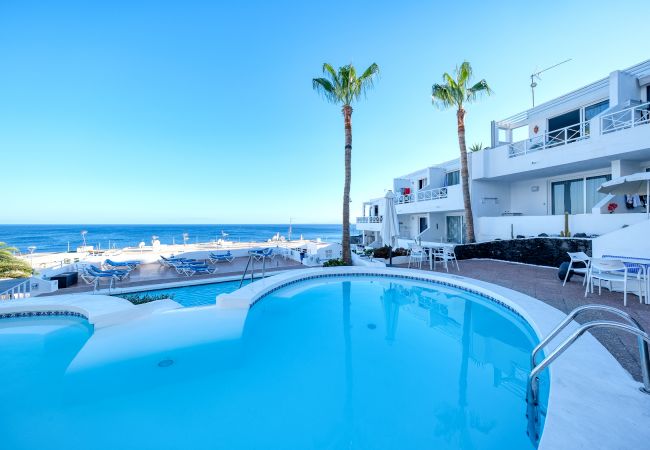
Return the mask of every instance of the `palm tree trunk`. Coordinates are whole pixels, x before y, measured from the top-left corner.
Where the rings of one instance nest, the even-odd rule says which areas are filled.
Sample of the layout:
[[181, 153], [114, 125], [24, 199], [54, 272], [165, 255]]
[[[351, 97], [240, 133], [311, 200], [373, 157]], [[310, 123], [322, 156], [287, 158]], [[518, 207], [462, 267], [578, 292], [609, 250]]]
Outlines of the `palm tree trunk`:
[[457, 115], [458, 136], [460, 151], [461, 173], [462, 190], [463, 194], [466, 231], [466, 242], [471, 243], [475, 242], [474, 226], [472, 209], [470, 196], [468, 167], [465, 134], [465, 127], [464, 122], [465, 110], [462, 108], [458, 108]]
[[351, 265], [352, 263], [350, 244], [350, 229], [349, 222], [350, 195], [351, 173], [352, 130], [351, 119], [353, 108], [346, 104], [342, 109], [344, 118], [345, 138], [345, 175], [343, 201], [342, 239], [342, 258], [346, 264]]

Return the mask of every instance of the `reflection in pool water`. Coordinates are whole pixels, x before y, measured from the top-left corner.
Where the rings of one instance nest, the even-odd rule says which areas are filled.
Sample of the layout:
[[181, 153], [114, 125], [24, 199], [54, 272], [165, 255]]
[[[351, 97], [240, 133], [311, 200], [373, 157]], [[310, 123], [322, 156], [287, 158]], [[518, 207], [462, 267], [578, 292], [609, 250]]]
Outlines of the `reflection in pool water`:
[[[92, 443], [92, 449], [165, 449], [264, 448], [302, 449], [397, 448], [476, 449], [533, 448], [526, 435], [525, 392], [528, 356], [537, 339], [522, 319], [484, 298], [449, 287], [385, 277], [334, 277], [301, 282], [278, 290], [265, 297], [250, 310], [240, 338], [205, 340], [181, 348], [169, 347], [158, 354], [128, 358], [112, 356], [93, 366], [80, 364], [81, 359], [90, 357], [92, 341], [109, 346], [117, 336], [129, 337], [134, 330], [127, 325], [98, 330], [78, 356], [74, 369], [62, 377], [35, 379], [19, 387], [25, 391], [34, 383], [65, 390], [63, 396], [41, 399], [39, 427], [33, 427], [33, 416], [10, 413], [18, 406], [20, 395], [0, 405], [0, 414], [11, 419], [0, 425], [0, 432], [13, 448], [81, 448]], [[174, 320], [188, 320], [197, 332], [209, 323], [195, 323], [197, 315], [218, 314], [213, 310], [186, 310]], [[149, 329], [152, 339], [172, 329], [154, 317], [139, 327]], [[11, 361], [3, 361], [0, 376], [18, 376]], [[67, 357], [46, 364], [67, 365]], [[2, 332], [0, 341], [12, 334]], [[166, 359], [174, 363], [159, 366]]]

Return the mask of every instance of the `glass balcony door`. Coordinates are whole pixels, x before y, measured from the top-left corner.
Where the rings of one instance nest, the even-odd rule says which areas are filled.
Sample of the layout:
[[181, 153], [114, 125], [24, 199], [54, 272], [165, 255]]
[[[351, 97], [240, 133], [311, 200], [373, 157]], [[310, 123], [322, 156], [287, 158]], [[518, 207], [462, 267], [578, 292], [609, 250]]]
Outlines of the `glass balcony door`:
[[462, 216], [446, 216], [446, 223], [447, 241], [455, 243], [462, 243], [463, 241], [465, 225], [464, 227], [464, 221]]

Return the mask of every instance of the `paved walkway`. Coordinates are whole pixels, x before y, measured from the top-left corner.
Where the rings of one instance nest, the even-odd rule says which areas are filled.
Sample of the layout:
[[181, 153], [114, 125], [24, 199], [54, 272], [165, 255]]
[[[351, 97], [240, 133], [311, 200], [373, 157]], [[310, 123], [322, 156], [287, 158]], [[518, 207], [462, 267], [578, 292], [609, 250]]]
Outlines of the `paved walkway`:
[[[163, 266], [158, 263], [143, 264], [133, 271], [128, 279], [116, 283], [115, 288], [129, 288], [133, 287], [192, 280], [219, 278], [242, 274], [248, 261], [247, 257], [235, 258], [231, 263], [223, 262], [216, 265], [218, 270], [213, 274], [196, 274], [190, 277], [185, 276], [177, 273], [175, 269]], [[271, 272], [281, 270], [306, 268], [298, 262], [278, 257], [266, 263], [266, 272]], [[43, 294], [46, 295], [55, 295], [86, 292], [93, 291], [93, 285], [88, 285], [79, 277], [78, 284], [68, 288], [61, 289], [51, 294]], [[255, 274], [261, 273], [262, 266], [260, 262], [255, 263]], [[100, 288], [107, 288], [107, 282], [102, 282]]]
[[[628, 307], [623, 307], [623, 294], [617, 292], [611, 293], [604, 288], [600, 296], [595, 292], [584, 297], [583, 277], [575, 276], [563, 287], [557, 275], [557, 269], [526, 265], [490, 260], [464, 260], [459, 262], [461, 275], [500, 285], [523, 293], [538, 299], [566, 313], [581, 305], [592, 303], [598, 303], [623, 309], [634, 317], [646, 330], [650, 330], [650, 305], [640, 304], [637, 296], [628, 294]], [[612, 353], [625, 369], [629, 371], [637, 381], [641, 381], [640, 360], [636, 338], [631, 335], [611, 330], [593, 330], [592, 334]], [[595, 312], [586, 312], [577, 320], [582, 323], [597, 319], [612, 319], [611, 315]], [[454, 267], [449, 273], [458, 273]], [[439, 264], [437, 269], [444, 271]]]

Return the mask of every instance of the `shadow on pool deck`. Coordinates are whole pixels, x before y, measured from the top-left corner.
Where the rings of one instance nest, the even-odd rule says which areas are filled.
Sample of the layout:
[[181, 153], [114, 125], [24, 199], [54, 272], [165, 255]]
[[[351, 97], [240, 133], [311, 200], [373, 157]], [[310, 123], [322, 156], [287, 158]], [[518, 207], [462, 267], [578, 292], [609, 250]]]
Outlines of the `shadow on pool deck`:
[[[536, 266], [532, 266], [492, 260], [459, 260], [460, 272], [450, 267], [449, 272], [495, 284], [518, 291], [540, 300], [566, 313], [581, 305], [596, 303], [615, 307], [626, 311], [640, 323], [646, 330], [650, 330], [650, 305], [640, 304], [637, 296], [628, 294], [628, 307], [623, 307], [623, 294], [603, 289], [602, 294], [598, 295], [597, 291], [584, 297], [583, 277], [575, 276], [564, 287], [557, 274], [558, 269]], [[621, 364], [637, 381], [641, 381], [640, 357], [636, 338], [629, 334], [607, 329], [592, 330], [593, 335], [610, 351]], [[581, 324], [596, 319], [613, 319], [613, 315], [597, 312], [586, 312], [577, 319]], [[436, 270], [446, 273], [444, 267], [438, 265]]]

